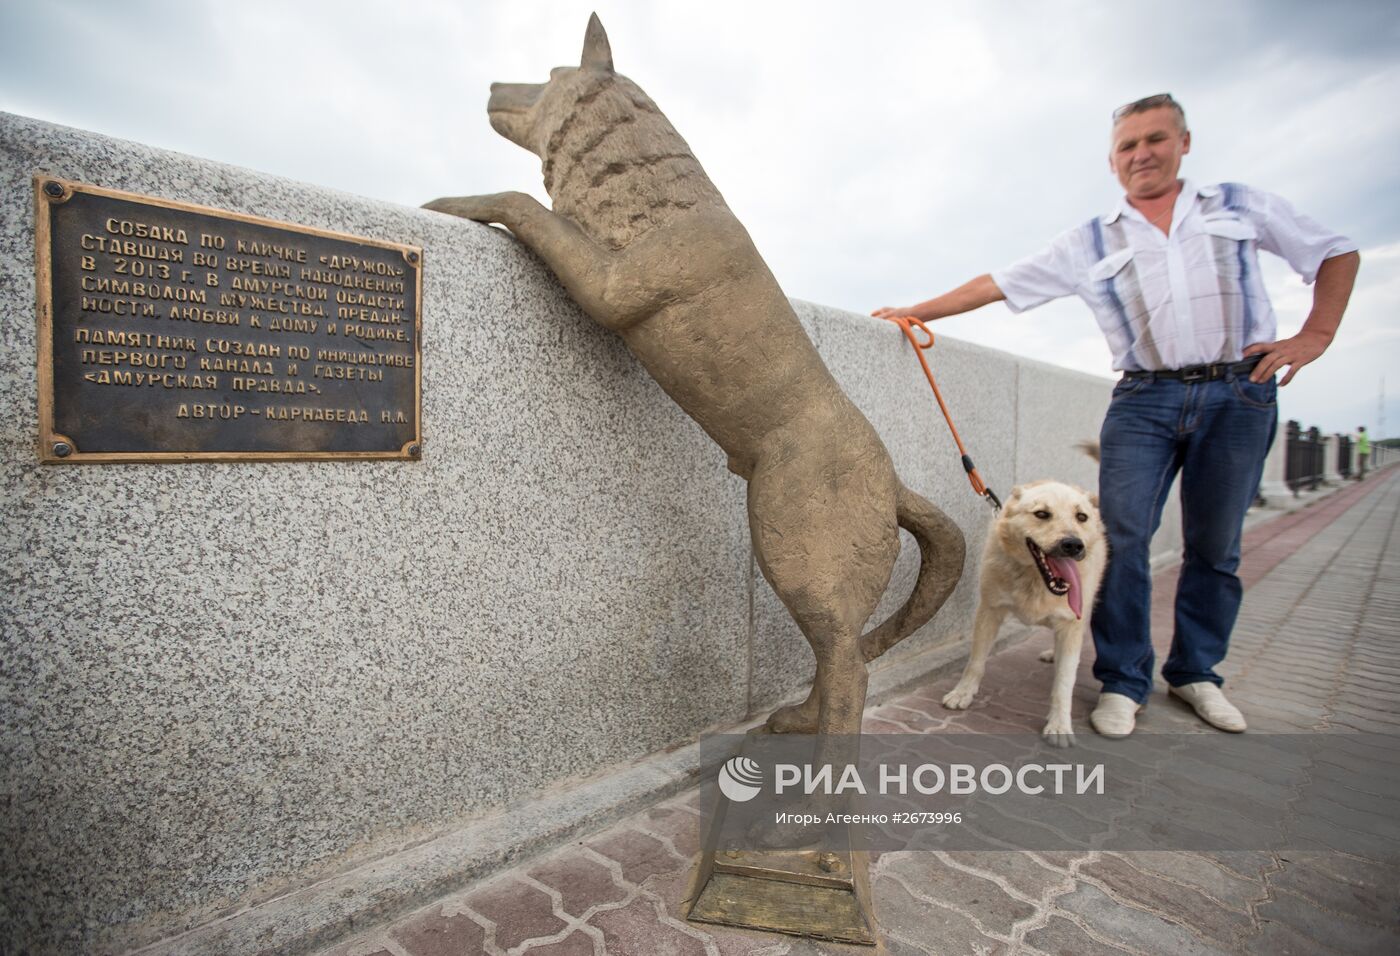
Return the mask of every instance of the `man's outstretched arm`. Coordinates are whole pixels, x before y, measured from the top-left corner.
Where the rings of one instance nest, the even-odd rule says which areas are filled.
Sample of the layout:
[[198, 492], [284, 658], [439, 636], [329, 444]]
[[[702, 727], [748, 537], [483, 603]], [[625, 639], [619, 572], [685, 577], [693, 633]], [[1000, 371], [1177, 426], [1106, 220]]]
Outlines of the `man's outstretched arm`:
[[870, 314], [880, 318], [904, 316], [911, 316], [922, 321], [930, 321], [967, 312], [995, 302], [1005, 300], [1005, 296], [988, 273], [975, 278], [947, 293], [910, 307], [883, 307], [875, 310]]
[[1270, 343], [1256, 343], [1243, 349], [1244, 356], [1259, 355], [1264, 356], [1249, 376], [1252, 382], [1264, 382], [1286, 364], [1290, 368], [1278, 384], [1287, 385], [1301, 367], [1319, 358], [1334, 339], [1355, 282], [1361, 260], [1358, 252], [1349, 252], [1325, 259], [1319, 267], [1314, 286], [1313, 307], [1300, 332], [1293, 337]]

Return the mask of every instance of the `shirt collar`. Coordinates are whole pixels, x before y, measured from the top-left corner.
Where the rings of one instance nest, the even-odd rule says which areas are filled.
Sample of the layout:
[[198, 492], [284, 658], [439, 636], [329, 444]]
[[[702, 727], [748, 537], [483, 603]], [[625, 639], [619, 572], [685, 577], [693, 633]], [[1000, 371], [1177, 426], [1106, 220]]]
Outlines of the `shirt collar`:
[[[1182, 191], [1178, 198], [1179, 203], [1181, 196], [1199, 196], [1205, 198], [1212, 198], [1220, 194], [1219, 186], [1209, 185], [1196, 186], [1188, 179], [1182, 179]], [[1111, 224], [1119, 219], [1130, 207], [1125, 196], [1121, 196], [1114, 208], [1103, 218], [1104, 224]]]

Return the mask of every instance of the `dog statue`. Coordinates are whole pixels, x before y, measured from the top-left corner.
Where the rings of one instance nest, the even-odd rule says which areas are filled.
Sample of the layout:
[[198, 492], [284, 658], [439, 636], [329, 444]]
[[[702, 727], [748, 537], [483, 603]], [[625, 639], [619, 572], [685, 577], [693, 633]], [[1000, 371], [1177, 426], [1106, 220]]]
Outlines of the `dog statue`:
[[[501, 223], [538, 254], [591, 319], [616, 332], [659, 384], [729, 456], [729, 469], [747, 480], [751, 543], [763, 574], [798, 624], [816, 654], [816, 677], [805, 701], [770, 715], [769, 730], [854, 736], [859, 733], [867, 683], [865, 664], [928, 621], [951, 594], [963, 570], [965, 546], [962, 533], [941, 510], [903, 485], [875, 429], [836, 384], [753, 243], [675, 129], [639, 86], [614, 71], [609, 41], [596, 14], [589, 20], [580, 67], [556, 67], [545, 84], [492, 84], [487, 114], [495, 131], [539, 156], [553, 211], [519, 192], [437, 199], [425, 207], [482, 222]], [[901, 526], [915, 536], [923, 559], [912, 594], [901, 608], [868, 634], [861, 633], [887, 586], [899, 551]]]

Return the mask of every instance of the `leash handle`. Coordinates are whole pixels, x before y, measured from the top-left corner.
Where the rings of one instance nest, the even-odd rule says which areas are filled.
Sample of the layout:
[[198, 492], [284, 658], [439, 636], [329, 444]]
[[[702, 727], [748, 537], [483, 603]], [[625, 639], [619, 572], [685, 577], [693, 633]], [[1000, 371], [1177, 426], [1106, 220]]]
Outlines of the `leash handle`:
[[[963, 466], [974, 492], [983, 497], [996, 513], [1003, 507], [999, 498], [985, 483], [972, 460], [952, 420], [951, 415], [938, 387], [924, 353], [933, 347], [936, 336], [922, 321], [912, 316], [887, 316], [886, 320], [895, 323], [914, 347], [916, 356], [931, 387], [935, 398], [960, 453]], [[926, 340], [921, 342], [914, 332], [916, 328], [926, 336]]]

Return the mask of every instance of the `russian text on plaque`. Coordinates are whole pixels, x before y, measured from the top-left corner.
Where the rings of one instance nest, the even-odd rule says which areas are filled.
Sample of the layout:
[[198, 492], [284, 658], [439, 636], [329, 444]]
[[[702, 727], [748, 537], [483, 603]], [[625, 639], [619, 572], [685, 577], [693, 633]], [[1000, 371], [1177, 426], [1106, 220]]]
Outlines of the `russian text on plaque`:
[[421, 249], [38, 176], [36, 186], [40, 456], [46, 462], [417, 458], [421, 453]]

